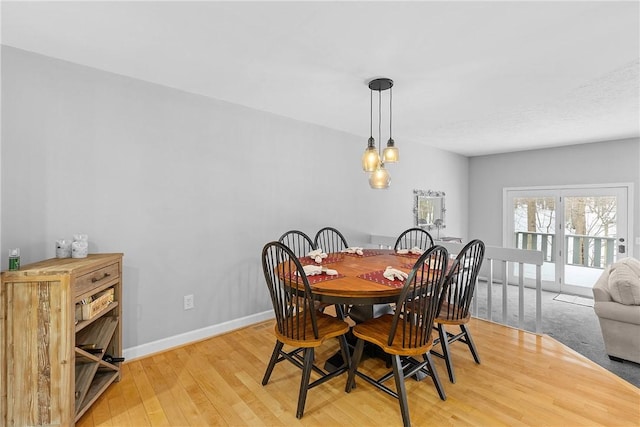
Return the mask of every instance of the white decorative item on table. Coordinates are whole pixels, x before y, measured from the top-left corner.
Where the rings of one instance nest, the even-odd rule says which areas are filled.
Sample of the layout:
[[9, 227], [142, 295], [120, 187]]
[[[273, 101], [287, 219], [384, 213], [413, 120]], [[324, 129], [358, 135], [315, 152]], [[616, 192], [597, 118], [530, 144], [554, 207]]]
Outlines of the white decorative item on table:
[[320, 248], [308, 252], [310, 253], [307, 255], [317, 263], [322, 263], [322, 260], [328, 257], [328, 255]]

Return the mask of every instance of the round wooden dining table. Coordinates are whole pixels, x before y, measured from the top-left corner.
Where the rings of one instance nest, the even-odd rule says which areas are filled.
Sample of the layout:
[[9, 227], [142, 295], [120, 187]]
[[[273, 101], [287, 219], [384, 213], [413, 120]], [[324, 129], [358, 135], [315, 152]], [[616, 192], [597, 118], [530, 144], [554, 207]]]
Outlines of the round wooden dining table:
[[311, 289], [316, 299], [323, 303], [332, 304], [365, 305], [388, 303], [396, 301], [404, 285], [404, 281], [396, 280], [391, 281], [381, 276], [385, 269], [389, 266], [408, 274], [420, 255], [408, 254], [397, 255], [393, 250], [377, 249], [363, 249], [363, 255], [344, 253], [330, 253], [320, 264], [307, 257], [299, 259], [303, 265], [319, 265], [338, 272], [337, 277], [324, 274], [308, 276]]
[[[336, 306], [336, 314], [342, 317], [348, 315], [351, 320], [358, 323], [383, 314], [394, 312], [389, 304], [397, 301], [405, 282], [397, 279], [392, 281], [385, 278], [382, 273], [389, 266], [409, 274], [419, 257], [419, 254], [397, 254], [394, 250], [378, 249], [362, 249], [362, 255], [346, 253], [329, 253], [319, 264], [307, 256], [299, 259], [302, 265], [319, 265], [337, 271], [338, 275], [334, 276], [323, 273], [319, 275], [307, 275], [308, 280], [315, 299], [322, 303]], [[347, 369], [340, 351], [327, 360], [324, 366], [325, 370], [332, 371], [339, 369]], [[387, 356], [377, 349], [375, 345], [369, 345], [364, 348], [366, 353], [373, 357], [381, 357], [387, 361]], [[347, 336], [348, 341], [356, 338]]]

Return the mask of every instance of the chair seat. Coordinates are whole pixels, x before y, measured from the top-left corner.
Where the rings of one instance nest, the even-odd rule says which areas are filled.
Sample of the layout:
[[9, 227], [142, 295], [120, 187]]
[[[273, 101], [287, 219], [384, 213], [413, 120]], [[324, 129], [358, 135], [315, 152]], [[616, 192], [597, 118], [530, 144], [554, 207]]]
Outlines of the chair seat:
[[447, 301], [443, 301], [440, 311], [440, 315], [436, 317], [435, 322], [442, 324], [457, 325], [464, 324], [468, 323], [471, 317], [469, 312], [465, 317], [459, 318], [447, 318], [445, 313], [454, 313], [459, 309], [456, 305], [448, 303]]
[[327, 315], [321, 312], [316, 312], [316, 316], [318, 331], [318, 337], [316, 340], [314, 337], [311, 318], [307, 313], [305, 323], [306, 327], [304, 333], [300, 332], [300, 337], [305, 336], [305, 339], [293, 339], [279, 333], [277, 329], [277, 324], [274, 325], [274, 333], [278, 341], [291, 346], [304, 348], [317, 347], [321, 345], [325, 340], [332, 338], [337, 337], [348, 332], [349, 328], [349, 324], [335, 317]]
[[391, 314], [386, 314], [376, 318], [372, 319], [360, 324], [355, 325], [352, 330], [354, 335], [359, 338], [377, 345], [383, 349], [386, 353], [394, 355], [413, 356], [419, 356], [429, 352], [433, 345], [433, 339], [431, 335], [424, 346], [412, 348], [403, 347], [402, 339], [403, 333], [400, 323], [399, 324], [394, 337], [393, 343], [390, 347], [388, 344], [389, 333], [394, 316]]

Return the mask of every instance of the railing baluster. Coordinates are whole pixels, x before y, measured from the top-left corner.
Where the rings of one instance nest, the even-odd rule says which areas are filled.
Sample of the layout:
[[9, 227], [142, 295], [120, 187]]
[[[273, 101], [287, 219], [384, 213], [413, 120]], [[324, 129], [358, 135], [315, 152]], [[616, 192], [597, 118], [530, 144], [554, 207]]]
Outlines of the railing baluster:
[[542, 331], [541, 321], [542, 315], [541, 310], [542, 312], [542, 276], [541, 272], [542, 268], [542, 264], [537, 264], [536, 267], [536, 330], [535, 332], [539, 335]]
[[607, 239], [606, 246], [606, 265], [609, 265], [613, 263], [614, 258], [615, 238], [613, 239]]
[[518, 327], [523, 330], [524, 326], [524, 263], [519, 262], [519, 278], [518, 282], [519, 296], [518, 300], [519, 306], [519, 314]]
[[507, 324], [507, 317], [508, 295], [507, 290], [508, 282], [507, 278], [508, 270], [508, 262], [503, 259], [502, 264], [503, 269], [502, 273], [502, 320], [503, 324]]
[[581, 264], [580, 260], [580, 256], [581, 238], [578, 238], [574, 236], [572, 240], [573, 242], [573, 251], [572, 264], [576, 265]]
[[494, 260], [490, 258], [490, 271], [488, 284], [487, 289], [487, 316], [488, 320], [492, 321], [492, 287], [494, 275]]
[[594, 267], [600, 268], [602, 264], [602, 239], [600, 238], [595, 238], [593, 239], [594, 245], [593, 266]]
[[478, 317], [478, 310], [479, 308], [477, 295], [478, 293], [477, 278], [476, 281], [476, 285], [474, 288], [474, 293], [472, 301], [472, 306], [471, 310], [472, 314], [474, 317]]

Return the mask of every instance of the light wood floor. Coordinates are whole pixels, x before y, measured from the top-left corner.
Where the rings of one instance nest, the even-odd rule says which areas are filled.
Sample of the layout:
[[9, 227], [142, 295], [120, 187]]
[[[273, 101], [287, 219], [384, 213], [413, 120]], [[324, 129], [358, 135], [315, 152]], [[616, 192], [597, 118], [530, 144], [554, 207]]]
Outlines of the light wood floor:
[[[309, 391], [304, 416], [300, 421], [294, 418], [301, 371], [286, 361], [275, 366], [269, 385], [262, 387], [261, 380], [273, 347], [272, 322], [265, 322], [203, 341], [123, 364], [123, 380], [112, 386], [78, 422], [77, 426], [345, 426], [391, 426], [402, 425], [398, 401], [361, 380], [350, 394], [344, 392], [346, 374]], [[411, 419], [414, 426], [438, 425], [513, 426], [640, 426], [640, 389], [614, 375], [548, 336], [539, 336], [474, 318], [470, 326], [483, 363], [477, 366], [463, 343], [452, 344], [457, 383], [448, 382], [444, 360], [434, 359], [447, 395], [447, 401], [440, 401], [430, 378], [420, 382], [407, 380]], [[338, 350], [337, 341], [324, 344], [316, 358], [321, 361]], [[377, 359], [367, 359], [361, 363], [362, 369], [382, 371], [385, 363]]]

